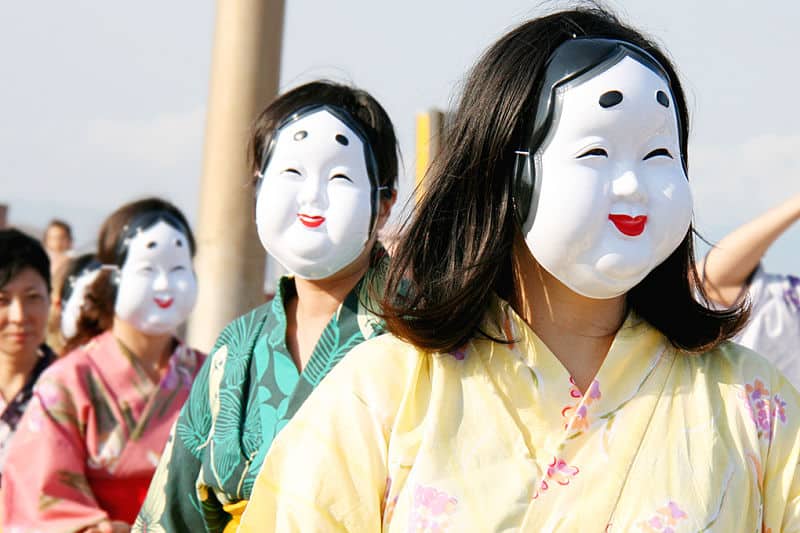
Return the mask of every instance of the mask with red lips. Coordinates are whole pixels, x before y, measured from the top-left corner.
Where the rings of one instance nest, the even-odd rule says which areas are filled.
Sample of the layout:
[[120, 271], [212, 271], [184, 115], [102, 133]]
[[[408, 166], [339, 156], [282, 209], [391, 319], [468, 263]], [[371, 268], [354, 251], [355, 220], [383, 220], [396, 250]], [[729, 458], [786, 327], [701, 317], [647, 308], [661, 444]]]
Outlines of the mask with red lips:
[[119, 270], [117, 295], [115, 302], [115, 315], [131, 324], [138, 330], [148, 334], [161, 334], [174, 333], [187, 318], [195, 303], [197, 295], [197, 283], [192, 264], [189, 243], [185, 235], [163, 220], [159, 220], [152, 226], [136, 230], [125, 244], [125, 259]]
[[621, 48], [620, 54], [553, 90], [551, 126], [533, 155], [538, 184], [523, 230], [528, 247], [539, 264], [573, 291], [586, 297], [604, 299], [622, 295], [641, 281], [676, 249], [687, 233], [692, 215], [692, 200], [682, 160], [678, 120], [671, 90], [663, 75]]
[[315, 280], [327, 278], [349, 265], [361, 254], [370, 238], [373, 226], [377, 190], [368, 168], [367, 158], [370, 153], [362, 136], [324, 106], [301, 114], [280, 128], [274, 139], [267, 163], [260, 175], [261, 181], [256, 200], [256, 221], [259, 237], [266, 250], [291, 272], [301, 278]]

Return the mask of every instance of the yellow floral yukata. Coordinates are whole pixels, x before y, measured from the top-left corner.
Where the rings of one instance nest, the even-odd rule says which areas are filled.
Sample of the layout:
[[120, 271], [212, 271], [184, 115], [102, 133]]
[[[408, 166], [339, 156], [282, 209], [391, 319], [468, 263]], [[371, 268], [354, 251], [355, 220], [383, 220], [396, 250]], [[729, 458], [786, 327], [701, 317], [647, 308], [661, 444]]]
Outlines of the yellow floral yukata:
[[699, 356], [679, 352], [651, 326], [632, 313], [620, 329], [593, 383], [581, 394], [558, 359], [504, 301], [496, 300], [484, 326], [513, 342], [509, 344], [477, 339], [450, 354], [427, 354], [388, 335], [355, 348], [316, 390], [274, 443], [257, 479], [240, 531], [459, 532], [525, 531], [650, 532], [757, 532], [800, 531], [798, 393], [766, 360], [731, 342]]

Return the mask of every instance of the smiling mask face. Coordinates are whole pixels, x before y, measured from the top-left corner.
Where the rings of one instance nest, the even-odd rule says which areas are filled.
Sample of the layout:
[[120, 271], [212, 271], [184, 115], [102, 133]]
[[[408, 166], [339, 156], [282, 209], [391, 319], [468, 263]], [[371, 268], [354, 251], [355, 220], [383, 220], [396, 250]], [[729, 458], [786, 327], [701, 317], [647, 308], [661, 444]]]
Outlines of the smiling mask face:
[[369, 239], [372, 211], [372, 188], [366, 164], [364, 144], [355, 132], [327, 110], [318, 110], [291, 122], [278, 132], [268, 165], [264, 170], [256, 206], [256, 220], [259, 237], [266, 250], [291, 272], [301, 278], [314, 280], [329, 277], [350, 264], [362, 253]]
[[556, 95], [554, 123], [549, 134], [536, 153], [537, 176], [542, 182], [532, 226], [525, 228], [525, 240], [533, 256], [548, 272], [578, 294], [597, 299], [611, 298], [626, 293], [672, 253], [687, 234], [692, 214], [692, 200], [686, 176], [681, 163], [678, 125], [673, 97], [665, 80], [627, 55], [608, 69], [582, 83], [560, 89]]
[[120, 270], [115, 312], [118, 317], [133, 325], [137, 330], [150, 334], [161, 334], [172, 333], [185, 321], [195, 304], [197, 293], [197, 284], [191, 261], [191, 255], [187, 237], [162, 220], [150, 228], [137, 232], [128, 245], [127, 256]]

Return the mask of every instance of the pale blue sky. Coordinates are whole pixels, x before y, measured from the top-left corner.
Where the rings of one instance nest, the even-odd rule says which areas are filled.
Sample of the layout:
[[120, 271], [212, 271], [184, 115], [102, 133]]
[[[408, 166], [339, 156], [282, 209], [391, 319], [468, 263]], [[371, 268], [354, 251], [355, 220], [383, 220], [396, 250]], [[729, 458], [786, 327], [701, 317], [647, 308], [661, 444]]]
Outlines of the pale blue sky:
[[[102, 218], [121, 203], [146, 194], [160, 194], [180, 205], [194, 222], [196, 215], [214, 13], [212, 0], [143, 0], [134, 3], [92, 1], [50, 2], [6, 2], [0, 9], [0, 202], [11, 204], [10, 222], [41, 228], [54, 215], [73, 222], [79, 244], [91, 241]], [[691, 106], [690, 176], [695, 194], [697, 227], [713, 240], [800, 189], [798, 86], [800, 79], [796, 66], [796, 25], [800, 18], [800, 4], [786, 0], [758, 4], [743, 1], [649, 0], [618, 0], [608, 3], [628, 21], [656, 38], [673, 56], [682, 76]], [[384, 104], [397, 126], [409, 182], [414, 165], [414, 113], [429, 107], [447, 108], [458, 92], [458, 83], [483, 49], [505, 31], [528, 17], [566, 3], [499, 0], [488, 2], [409, 0], [403, 2], [288, 0], [281, 81], [285, 88], [321, 76], [355, 83], [371, 92]], [[799, 272], [800, 226], [792, 228], [766, 256], [768, 269]]]

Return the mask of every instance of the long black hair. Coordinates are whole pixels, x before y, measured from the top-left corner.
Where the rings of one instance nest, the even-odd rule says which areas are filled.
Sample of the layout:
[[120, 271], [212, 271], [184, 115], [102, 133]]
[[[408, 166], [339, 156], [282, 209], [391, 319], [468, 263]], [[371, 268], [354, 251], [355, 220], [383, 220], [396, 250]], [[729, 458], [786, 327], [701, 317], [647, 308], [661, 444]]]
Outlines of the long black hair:
[[[387, 278], [383, 312], [389, 331], [421, 348], [436, 351], [451, 351], [477, 335], [493, 293], [507, 299], [513, 294], [512, 246], [521, 229], [513, 205], [515, 150], [525, 145], [536, 115], [548, 57], [566, 40], [585, 36], [626, 41], [643, 50], [657, 61], [669, 78], [678, 115], [681, 152], [687, 169], [688, 112], [684, 94], [672, 63], [655, 44], [608, 12], [594, 4], [530, 20], [503, 36], [485, 52], [468, 77], [452, 123], [446, 131], [441, 150], [424, 181], [421, 199], [402, 229]], [[748, 311], [742, 307], [714, 312], [696, 299], [706, 300], [696, 271], [693, 249], [693, 230], [691, 226], [677, 250], [626, 295], [629, 307], [659, 330], [677, 347], [692, 352], [703, 351], [734, 335], [744, 324]]]

